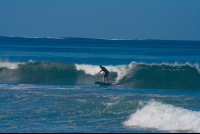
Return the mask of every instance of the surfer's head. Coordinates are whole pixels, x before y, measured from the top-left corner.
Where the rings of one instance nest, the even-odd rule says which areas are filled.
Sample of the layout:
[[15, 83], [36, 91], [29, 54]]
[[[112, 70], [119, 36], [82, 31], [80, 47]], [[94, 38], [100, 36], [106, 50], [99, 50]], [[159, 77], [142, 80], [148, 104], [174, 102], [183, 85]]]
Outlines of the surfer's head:
[[100, 68], [102, 68], [102, 65], [99, 65]]

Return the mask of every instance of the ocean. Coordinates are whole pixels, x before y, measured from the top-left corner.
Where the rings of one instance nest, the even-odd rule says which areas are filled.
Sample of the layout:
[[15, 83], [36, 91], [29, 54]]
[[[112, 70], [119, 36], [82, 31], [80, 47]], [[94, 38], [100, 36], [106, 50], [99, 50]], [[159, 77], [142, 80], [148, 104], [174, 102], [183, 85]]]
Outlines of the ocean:
[[[125, 132], [136, 133], [191, 132], [200, 133], [200, 41], [168, 40], [145, 40], [111, 39], [80, 38], [62, 37], [14, 37], [0, 36], [0, 132], [15, 133], [25, 133], [29, 132], [34, 133], [43, 132], [60, 133], [73, 133], [77, 132], [88, 133], [112, 133]], [[103, 73], [97, 74], [100, 70], [99, 65], [104, 66], [110, 72], [108, 78], [112, 85], [110, 86], [97, 86], [94, 81], [103, 81]]]

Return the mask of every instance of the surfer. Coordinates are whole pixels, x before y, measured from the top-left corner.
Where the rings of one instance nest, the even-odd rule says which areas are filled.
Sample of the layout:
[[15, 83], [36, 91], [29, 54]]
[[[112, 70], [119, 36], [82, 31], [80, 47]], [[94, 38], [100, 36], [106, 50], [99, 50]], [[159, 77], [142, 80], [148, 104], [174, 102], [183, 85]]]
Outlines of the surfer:
[[100, 70], [102, 71], [98, 72], [98, 74], [103, 71], [104, 71], [103, 82], [105, 82], [105, 77], [107, 81], [109, 84], [108, 78], [107, 78], [109, 74], [109, 72], [106, 68], [101, 65], [98, 66], [102, 69]]

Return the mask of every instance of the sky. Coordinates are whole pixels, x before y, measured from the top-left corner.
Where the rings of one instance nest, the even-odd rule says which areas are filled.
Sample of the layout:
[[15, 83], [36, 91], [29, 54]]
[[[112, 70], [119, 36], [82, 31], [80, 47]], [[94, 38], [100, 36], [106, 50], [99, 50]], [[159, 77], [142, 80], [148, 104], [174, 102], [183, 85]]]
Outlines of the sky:
[[200, 0], [0, 0], [0, 36], [45, 37], [70, 37], [93, 38], [120, 39], [150, 39], [173, 40], [196, 40], [200, 41]]

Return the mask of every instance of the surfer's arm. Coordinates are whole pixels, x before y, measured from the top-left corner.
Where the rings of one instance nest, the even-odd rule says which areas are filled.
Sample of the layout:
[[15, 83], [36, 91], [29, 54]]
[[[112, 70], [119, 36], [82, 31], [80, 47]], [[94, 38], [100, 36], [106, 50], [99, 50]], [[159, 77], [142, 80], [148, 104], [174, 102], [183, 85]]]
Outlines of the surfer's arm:
[[103, 71], [102, 69], [99, 73], [98, 71], [98, 74]]

